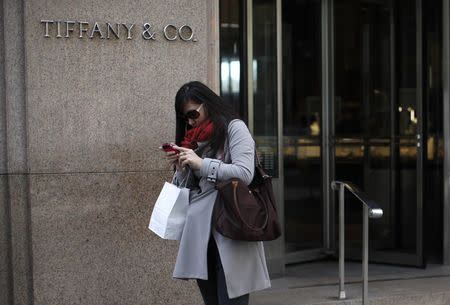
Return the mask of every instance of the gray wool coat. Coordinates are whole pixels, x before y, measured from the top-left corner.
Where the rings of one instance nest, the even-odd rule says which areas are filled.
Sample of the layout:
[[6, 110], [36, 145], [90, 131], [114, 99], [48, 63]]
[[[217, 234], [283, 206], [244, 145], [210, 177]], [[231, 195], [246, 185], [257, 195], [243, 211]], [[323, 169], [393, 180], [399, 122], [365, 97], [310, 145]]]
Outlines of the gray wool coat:
[[[213, 158], [204, 157], [201, 168], [189, 176], [188, 186], [190, 190], [190, 202], [173, 274], [173, 278], [186, 279], [208, 279], [207, 260], [207, 251], [208, 243], [211, 233], [216, 242], [224, 271], [227, 289], [229, 298], [234, 298], [257, 290], [261, 290], [270, 287], [270, 280], [267, 268], [264, 250], [262, 242], [252, 242], [232, 240], [223, 236], [216, 231], [212, 225], [212, 212], [217, 193], [214, 182], [208, 181], [215, 177], [219, 181], [234, 178], [239, 178], [247, 184], [251, 182], [254, 172], [254, 155], [255, 143], [245, 123], [240, 120], [234, 120], [229, 123], [228, 130], [228, 138], [224, 147], [224, 151]], [[185, 178], [189, 169], [175, 172], [173, 183], [177, 184]], [[199, 150], [207, 143], [199, 143]]]

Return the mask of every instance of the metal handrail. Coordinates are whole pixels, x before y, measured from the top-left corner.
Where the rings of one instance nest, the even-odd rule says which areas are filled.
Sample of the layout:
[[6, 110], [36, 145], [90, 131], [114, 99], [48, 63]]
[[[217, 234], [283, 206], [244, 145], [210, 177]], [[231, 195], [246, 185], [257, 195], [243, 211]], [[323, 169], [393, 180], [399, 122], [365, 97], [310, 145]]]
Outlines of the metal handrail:
[[369, 218], [381, 218], [383, 215], [383, 211], [374, 200], [370, 199], [367, 195], [356, 187], [353, 183], [344, 181], [334, 181], [330, 184], [333, 190], [339, 190], [339, 267], [339, 299], [345, 299], [346, 297], [344, 283], [344, 265], [345, 261], [344, 228], [345, 221], [344, 212], [344, 193], [346, 188], [348, 190], [363, 203], [363, 244], [362, 265], [363, 281], [362, 304], [368, 304], [368, 257], [369, 229], [368, 224]]

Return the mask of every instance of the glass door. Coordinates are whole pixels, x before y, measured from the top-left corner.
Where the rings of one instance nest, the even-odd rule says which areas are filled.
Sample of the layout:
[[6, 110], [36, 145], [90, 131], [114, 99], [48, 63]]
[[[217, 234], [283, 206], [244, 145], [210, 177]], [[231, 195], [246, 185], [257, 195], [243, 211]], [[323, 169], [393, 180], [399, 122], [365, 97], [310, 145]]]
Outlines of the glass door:
[[[348, 180], [359, 186], [382, 206], [384, 213], [383, 219], [371, 221], [370, 233], [371, 243], [370, 261], [420, 266], [424, 266], [422, 233], [423, 177], [423, 159], [424, 155], [422, 101], [423, 91], [422, 14], [421, 1], [401, 0], [341, 0], [334, 2], [334, 102], [333, 120], [334, 124], [331, 145], [334, 158], [334, 177], [339, 180]], [[350, 196], [346, 200], [346, 241], [349, 258], [360, 258], [362, 239], [362, 205]]]
[[283, 0], [282, 5], [283, 69], [283, 153], [284, 191], [285, 249], [286, 263], [292, 263], [319, 258], [323, 256], [323, 223], [322, 160], [322, 137], [321, 124], [322, 120], [321, 49], [321, 0]]

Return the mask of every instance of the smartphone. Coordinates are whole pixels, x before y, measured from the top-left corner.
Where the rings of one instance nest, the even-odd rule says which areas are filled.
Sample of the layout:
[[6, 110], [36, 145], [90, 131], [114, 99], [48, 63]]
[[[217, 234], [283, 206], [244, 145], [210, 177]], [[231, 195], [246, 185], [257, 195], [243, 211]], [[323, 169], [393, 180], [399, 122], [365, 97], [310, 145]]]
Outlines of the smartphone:
[[180, 153], [180, 151], [174, 148], [173, 149], [173, 145], [169, 143], [165, 143], [163, 144], [162, 145], [162, 149], [166, 152], [175, 151], [173, 152]]

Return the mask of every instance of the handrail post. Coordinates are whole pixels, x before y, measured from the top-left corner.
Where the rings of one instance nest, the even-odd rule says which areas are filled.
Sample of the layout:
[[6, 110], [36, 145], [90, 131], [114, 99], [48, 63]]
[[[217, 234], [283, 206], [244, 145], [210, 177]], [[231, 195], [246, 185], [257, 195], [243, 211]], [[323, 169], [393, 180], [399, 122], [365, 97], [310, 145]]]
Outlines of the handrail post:
[[346, 299], [345, 286], [344, 266], [345, 262], [345, 233], [344, 229], [345, 221], [345, 209], [344, 194], [346, 188], [363, 203], [363, 229], [362, 262], [362, 274], [363, 278], [362, 293], [362, 305], [368, 304], [368, 267], [369, 245], [369, 216], [374, 219], [383, 217], [383, 210], [372, 200], [370, 200], [366, 194], [362, 192], [350, 182], [336, 181], [332, 181], [331, 185], [332, 189], [336, 191], [339, 185], [339, 299]]
[[362, 255], [363, 261], [362, 271], [363, 275], [363, 285], [362, 300], [362, 304], [369, 304], [367, 303], [368, 293], [368, 259], [369, 237], [369, 228], [368, 224], [369, 220], [369, 208], [365, 205], [363, 205], [363, 251]]
[[345, 282], [345, 271], [344, 267], [345, 259], [345, 232], [344, 227], [345, 223], [344, 202], [344, 197], [345, 185], [340, 183], [339, 188], [339, 299], [346, 299], [345, 286], [344, 288]]

